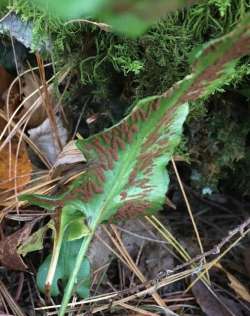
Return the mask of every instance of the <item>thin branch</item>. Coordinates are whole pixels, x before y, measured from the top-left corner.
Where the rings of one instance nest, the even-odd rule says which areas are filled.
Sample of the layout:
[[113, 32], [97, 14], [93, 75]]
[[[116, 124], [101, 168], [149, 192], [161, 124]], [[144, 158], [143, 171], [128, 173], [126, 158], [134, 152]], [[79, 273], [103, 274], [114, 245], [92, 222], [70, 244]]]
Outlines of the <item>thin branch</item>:
[[[169, 271], [165, 271], [158, 274], [157, 277], [150, 281], [148, 281], [132, 288], [123, 290], [115, 293], [110, 293], [105, 295], [101, 295], [80, 301], [75, 303], [74, 306], [84, 304], [103, 301], [118, 298], [124, 295], [130, 294], [129, 296], [119, 300], [115, 301], [112, 305], [118, 305], [123, 302], [127, 302], [156, 290], [166, 285], [166, 279], [168, 284], [174, 282], [176, 278], [181, 279], [185, 278], [191, 274], [197, 273], [205, 269], [205, 264], [197, 268], [189, 269], [185, 271], [172, 275], [177, 271], [183, 269], [190, 265], [195, 261], [203, 259], [203, 257], [206, 257], [220, 253], [223, 247], [233, 238], [238, 234], [241, 236], [236, 240], [237, 242], [244, 237], [250, 230], [250, 217], [240, 225], [230, 231], [226, 237], [222, 239], [220, 243], [219, 243], [210, 250], [201, 255], [198, 256], [186, 263], [176, 266], [173, 270]], [[36, 310], [49, 310], [54, 309], [60, 307], [60, 305], [55, 305], [53, 306], [48, 306], [44, 307], [36, 308]], [[96, 308], [95, 312], [105, 309], [105, 306], [101, 306]], [[235, 244], [235, 242], [229, 246], [230, 250]], [[145, 286], [146, 286], [153, 285], [149, 288], [145, 290]], [[206, 265], [211, 267], [211, 262]], [[68, 303], [68, 307], [73, 306], [73, 305], [69, 304]], [[214, 261], [212, 259], [212, 264]]]

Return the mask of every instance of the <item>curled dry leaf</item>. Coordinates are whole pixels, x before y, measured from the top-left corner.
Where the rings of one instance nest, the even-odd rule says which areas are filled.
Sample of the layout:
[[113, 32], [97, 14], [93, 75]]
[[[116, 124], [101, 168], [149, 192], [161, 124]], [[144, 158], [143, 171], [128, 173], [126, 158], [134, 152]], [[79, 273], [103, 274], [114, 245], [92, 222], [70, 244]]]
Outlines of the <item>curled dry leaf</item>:
[[[27, 123], [27, 127], [33, 128], [41, 124], [46, 118], [46, 111], [43, 105], [43, 101], [40, 90], [41, 82], [37, 75], [33, 73], [28, 73], [20, 78], [21, 82], [21, 93], [20, 91], [18, 82], [15, 83], [10, 92], [8, 110], [6, 107], [6, 111], [12, 115], [23, 100], [24, 102], [22, 107], [15, 116], [15, 121], [19, 120], [32, 108], [30, 117]], [[7, 94], [5, 92], [5, 100]]]
[[5, 146], [1, 151], [0, 156], [0, 189], [5, 190], [11, 190], [16, 187], [17, 191], [21, 191], [29, 182], [31, 178], [32, 166], [29, 158], [27, 153], [25, 144], [22, 142], [18, 151], [18, 155], [17, 156], [18, 142], [11, 142], [11, 153], [9, 150], [9, 146]]
[[82, 153], [76, 146], [75, 141], [70, 141], [69, 143], [64, 146], [62, 150], [54, 164], [50, 174], [51, 174], [52, 178], [57, 178], [55, 177], [63, 176], [65, 180], [70, 178], [73, 177], [81, 172], [86, 168], [87, 164], [86, 165], [87, 160], [86, 159]]
[[[33, 73], [27, 73], [27, 74], [23, 76], [22, 83], [22, 92], [23, 96], [28, 99], [24, 102], [24, 107], [21, 114], [23, 114], [30, 108], [35, 104], [35, 110], [32, 115], [27, 126], [30, 128], [33, 128], [39, 126], [46, 118], [46, 111], [44, 106], [43, 105], [43, 100], [41, 94], [39, 90], [39, 86], [41, 86], [41, 82], [37, 75]], [[33, 96], [32, 94], [38, 89], [38, 90]]]
[[34, 225], [37, 221], [37, 220], [34, 221], [26, 224], [25, 226], [14, 233], [8, 236], [3, 238], [0, 242], [0, 263], [10, 269], [17, 270], [25, 271], [27, 268], [26, 264], [24, 262], [21, 257], [17, 252], [17, 247], [23, 243], [29, 236]]
[[62, 151], [55, 162], [54, 167], [56, 167], [67, 164], [72, 164], [82, 162], [86, 162], [86, 159], [82, 153], [77, 147], [75, 143], [75, 141], [71, 141], [65, 145]]
[[[60, 152], [60, 148], [59, 148], [58, 144], [55, 144], [55, 140], [53, 136], [53, 132], [50, 125], [49, 119], [46, 119], [42, 124], [35, 128], [29, 130], [28, 132], [30, 136], [30, 138], [36, 145], [46, 157], [48, 160], [52, 165], [55, 163]], [[62, 121], [60, 117], [56, 117], [56, 123], [58, 131], [58, 135], [60, 139], [62, 145], [64, 146], [66, 143], [68, 135], [67, 131], [64, 127]]]
[[[21, 87], [21, 92], [18, 80], [11, 88], [9, 92], [9, 96], [7, 101], [8, 90], [11, 83], [14, 79], [4, 68], [0, 66], [0, 99], [3, 102], [0, 106], [3, 110], [11, 116], [16, 110], [18, 108], [22, 101], [25, 101], [19, 111], [15, 114], [14, 121], [18, 121], [29, 111], [30, 115], [27, 116], [28, 120], [26, 127], [33, 128], [41, 124], [46, 118], [46, 111], [43, 105], [43, 99], [40, 90], [41, 82], [37, 75], [33, 73], [26, 73], [24, 76], [20, 77]], [[1, 126], [1, 131], [5, 125], [5, 121]], [[31, 106], [32, 110], [30, 112]]]

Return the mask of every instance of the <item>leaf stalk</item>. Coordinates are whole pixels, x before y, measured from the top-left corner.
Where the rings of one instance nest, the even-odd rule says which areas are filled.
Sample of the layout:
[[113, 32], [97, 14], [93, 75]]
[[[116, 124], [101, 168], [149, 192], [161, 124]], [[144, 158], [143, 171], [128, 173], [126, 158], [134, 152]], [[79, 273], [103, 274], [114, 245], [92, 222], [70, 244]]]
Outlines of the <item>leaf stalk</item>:
[[71, 297], [74, 285], [77, 283], [77, 275], [79, 271], [84, 258], [87, 252], [88, 248], [89, 245], [94, 235], [95, 231], [95, 229], [93, 229], [89, 235], [85, 238], [84, 238], [80, 249], [76, 260], [74, 268], [72, 272], [69, 280], [67, 284], [62, 302], [59, 312], [59, 316], [64, 316], [69, 302]]

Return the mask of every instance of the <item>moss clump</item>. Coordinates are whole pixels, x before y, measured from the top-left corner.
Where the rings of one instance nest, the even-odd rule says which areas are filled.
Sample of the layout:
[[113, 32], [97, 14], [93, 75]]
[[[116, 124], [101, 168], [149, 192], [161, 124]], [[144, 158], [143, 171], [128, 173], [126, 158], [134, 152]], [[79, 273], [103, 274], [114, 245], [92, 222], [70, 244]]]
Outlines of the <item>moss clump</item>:
[[185, 26], [192, 31], [195, 39], [202, 42], [209, 40], [209, 39], [218, 37], [232, 30], [233, 27], [243, 18], [250, 7], [250, 3], [249, 0], [210, 0], [205, 3], [195, 5], [194, 7], [187, 11], [187, 17], [185, 20]]
[[186, 134], [188, 141], [188, 150], [192, 164], [192, 174], [191, 178], [193, 186], [199, 189], [206, 187], [210, 187], [214, 192], [219, 189], [228, 190], [234, 186], [236, 182], [241, 184], [237, 189], [238, 193], [246, 191], [249, 193], [250, 185], [247, 189], [246, 178], [240, 171], [232, 180], [231, 176], [244, 165], [249, 167], [248, 158], [250, 151], [248, 146], [250, 131], [250, 104], [248, 100], [239, 93], [240, 87], [215, 95], [205, 102], [206, 111], [198, 118], [190, 118]]
[[0, 5], [0, 12], [4, 12], [6, 10], [9, 3], [9, 1], [7, 0], [1, 0]]
[[53, 44], [53, 52], [54, 60], [72, 64], [79, 73], [80, 79], [83, 85], [90, 85], [95, 87], [93, 94], [97, 99], [110, 98], [109, 87], [117, 83], [112, 80], [117, 78], [116, 73], [123, 78], [124, 83], [123, 92], [121, 97], [130, 102], [146, 96], [162, 93], [174, 83], [179, 80], [189, 72], [188, 55], [192, 49], [210, 39], [223, 35], [232, 29], [239, 20], [243, 18], [249, 6], [249, 0], [212, 0], [169, 15], [150, 28], [146, 34], [134, 40], [101, 31], [93, 25], [81, 24], [64, 24], [62, 20], [51, 16], [31, 4], [29, 0], [14, 0], [13, 7], [25, 19], [34, 20], [34, 45], [44, 33], [49, 34]]

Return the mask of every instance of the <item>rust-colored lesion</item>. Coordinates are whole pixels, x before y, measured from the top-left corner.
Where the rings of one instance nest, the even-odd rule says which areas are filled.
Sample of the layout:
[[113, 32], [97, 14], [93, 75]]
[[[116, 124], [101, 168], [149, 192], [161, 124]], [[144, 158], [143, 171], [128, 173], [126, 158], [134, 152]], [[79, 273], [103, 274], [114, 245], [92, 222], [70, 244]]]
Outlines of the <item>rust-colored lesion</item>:
[[150, 202], [144, 201], [137, 202], [139, 201], [135, 202], [127, 202], [122, 206], [118, 209], [117, 213], [114, 215], [113, 219], [116, 220], [126, 220], [131, 218], [140, 216], [145, 215], [145, 210], [149, 209], [150, 207]]
[[[195, 81], [185, 94], [182, 97], [179, 102], [179, 104], [195, 100], [202, 96], [206, 91], [208, 84], [214, 81], [220, 77], [220, 72], [223, 70], [227, 63], [231, 62], [231, 61], [239, 58], [244, 55], [248, 54], [250, 51], [250, 37], [245, 35], [250, 32], [250, 29], [248, 26], [231, 48], [226, 52], [212, 65], [207, 68], [201, 75], [197, 77]], [[208, 54], [216, 49], [216, 44], [209, 46], [204, 52], [204, 54]]]
[[[228, 35], [234, 43], [232, 43], [230, 48], [212, 65], [203, 70], [201, 74], [194, 79], [187, 78], [183, 80], [195, 80], [179, 99], [166, 110], [164, 115], [160, 117], [145, 141], [140, 146], [136, 161], [129, 175], [128, 180], [120, 195], [121, 200], [126, 204], [119, 209], [119, 213], [127, 216], [131, 213], [135, 214], [142, 211], [142, 205], [145, 209], [146, 204], [139, 204], [135, 201], [130, 203], [126, 202], [129, 188], [134, 186], [141, 189], [139, 196], [143, 200], [152, 189], [150, 185], [150, 178], [153, 173], [153, 165], [154, 159], [161, 156], [165, 151], [169, 143], [169, 136], [168, 131], [169, 125], [172, 121], [177, 110], [181, 105], [189, 101], [195, 100], [204, 95], [209, 84], [219, 78], [221, 72], [227, 63], [242, 56], [250, 51], [250, 39], [248, 35], [249, 27], [245, 27], [245, 29], [240, 31], [237, 40], [236, 36]], [[88, 173], [88, 178], [83, 185], [82, 192], [84, 199], [88, 200], [98, 193], [102, 192], [105, 181], [105, 171], [112, 170], [115, 166], [115, 162], [119, 160], [120, 156], [127, 148], [128, 144], [132, 143], [135, 135], [140, 132], [141, 124], [145, 124], [146, 121], [152, 117], [153, 112], [158, 111], [164, 98], [170, 101], [183, 82], [176, 83], [176, 84], [162, 95], [162, 98], [156, 99], [144, 106], [139, 106], [134, 109], [129, 116], [118, 125], [100, 135], [91, 138], [91, 142], [86, 142], [85, 148], [89, 153], [93, 152], [98, 162], [96, 166]], [[204, 50], [203, 55], [203, 63], [205, 55], [209, 60], [209, 55], [216, 54], [216, 50], [219, 50], [223, 44], [223, 40], [231, 40], [226, 37], [220, 42], [215, 42]]]

